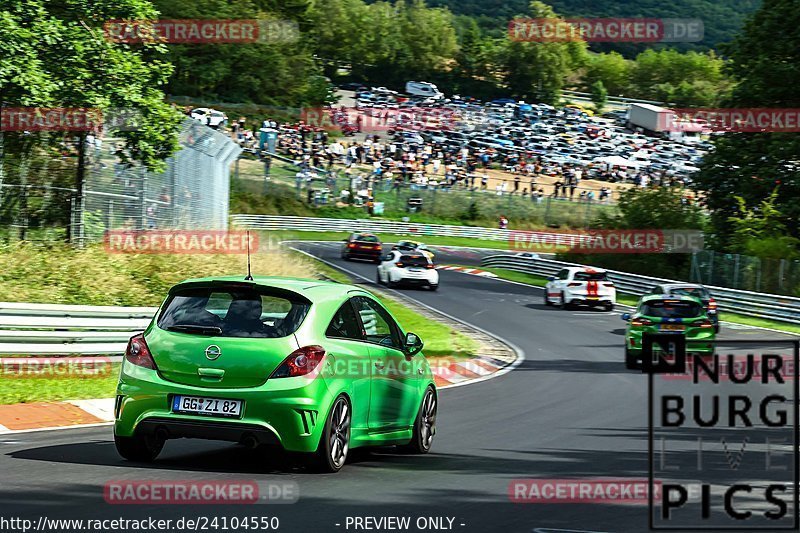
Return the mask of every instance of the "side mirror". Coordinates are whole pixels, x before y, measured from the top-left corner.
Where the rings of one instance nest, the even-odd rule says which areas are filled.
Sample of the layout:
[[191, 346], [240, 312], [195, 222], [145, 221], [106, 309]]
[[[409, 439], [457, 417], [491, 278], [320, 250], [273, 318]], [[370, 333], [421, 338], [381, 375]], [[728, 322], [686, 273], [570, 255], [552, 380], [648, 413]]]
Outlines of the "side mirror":
[[410, 332], [406, 334], [404, 345], [404, 349], [405, 353], [412, 356], [415, 355], [421, 351], [423, 347], [423, 341], [415, 334]]
[[631, 314], [629, 313], [624, 313], [621, 315], [621, 319], [625, 321], [629, 321], [631, 318]]

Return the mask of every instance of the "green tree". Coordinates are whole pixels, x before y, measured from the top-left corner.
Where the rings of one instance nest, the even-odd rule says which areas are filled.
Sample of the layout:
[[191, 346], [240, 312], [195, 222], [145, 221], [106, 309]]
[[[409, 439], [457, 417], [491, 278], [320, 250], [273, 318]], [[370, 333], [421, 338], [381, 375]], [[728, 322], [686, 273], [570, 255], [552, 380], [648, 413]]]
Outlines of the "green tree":
[[627, 93], [630, 87], [630, 82], [632, 63], [617, 52], [611, 52], [609, 53], [589, 54], [582, 80], [586, 88], [591, 87], [596, 81], [601, 81], [611, 95], [622, 95]]
[[[586, 45], [585, 41], [563, 42], [528, 42], [508, 38], [499, 58], [500, 67], [504, 72], [503, 80], [509, 91], [515, 96], [551, 104], [557, 103], [568, 75], [586, 62]], [[551, 7], [537, 0], [530, 3], [530, 16], [537, 19], [558, 19]]]
[[776, 188], [769, 197], [761, 201], [757, 207], [748, 207], [747, 202], [740, 196], [735, 197], [738, 207], [738, 211], [736, 215], [729, 217], [732, 232], [730, 248], [732, 252], [768, 259], [796, 259], [800, 254], [798, 247], [800, 240], [788, 234], [784, 215], [775, 205], [779, 197], [778, 188]]
[[605, 106], [608, 100], [608, 93], [602, 81], [599, 80], [591, 85], [591, 98], [595, 108], [595, 113], [602, 113]]
[[[720, 237], [723, 244], [731, 244], [733, 230], [730, 219], [741, 212], [740, 197], [747, 209], [759, 206], [774, 193], [775, 187], [779, 185], [779, 192], [774, 201], [774, 206], [784, 217], [786, 233], [794, 237], [800, 237], [800, 165], [800, 139], [796, 133], [776, 133], [765, 132], [717, 135], [713, 141], [716, 148], [705, 157], [695, 181], [696, 188], [705, 191], [705, 203], [711, 213], [715, 231]], [[727, 106], [745, 108], [800, 108], [800, 24], [800, 14], [791, 0], [765, 0], [762, 7], [748, 20], [742, 33], [727, 50], [730, 60], [728, 71], [736, 83], [731, 96], [723, 103]]]
[[[641, 230], [646, 229], [675, 230], [704, 230], [707, 222], [700, 207], [684, 203], [681, 191], [670, 188], [634, 188], [623, 192], [619, 200], [617, 213], [603, 212], [593, 224], [593, 228], [602, 229]], [[678, 279], [688, 279], [691, 255], [687, 254], [648, 254], [558, 254], [565, 260], [596, 265], [603, 267], [659, 277]]]
[[[124, 155], [154, 168], [160, 168], [165, 158], [177, 148], [176, 131], [181, 115], [164, 101], [162, 89], [172, 71], [172, 66], [164, 58], [166, 48], [161, 44], [147, 43], [135, 47], [113, 43], [103, 33], [103, 23], [112, 20], [126, 19], [131, 20], [154, 19], [157, 13], [147, 0], [121, 0], [111, 3], [86, 0], [63, 0], [57, 4], [44, 0], [5, 0], [0, 11], [0, 91], [4, 106], [56, 107], [100, 109], [103, 113], [113, 109], [133, 109], [139, 114], [138, 127], [117, 134], [127, 141]], [[18, 142], [21, 133], [7, 133], [5, 137], [6, 151], [25, 146], [29, 149], [47, 140], [43, 135], [34, 142]], [[63, 135], [52, 135], [49, 139], [59, 141]]]
[[[705, 53], [691, 52], [681, 53], [673, 49], [654, 50], [648, 49], [636, 57], [631, 74], [632, 89], [638, 96], [682, 105], [707, 106], [715, 105], [730, 91], [730, 82], [724, 73], [724, 61], [716, 56], [713, 52]], [[680, 98], [681, 102], [672, 102], [674, 97]]]

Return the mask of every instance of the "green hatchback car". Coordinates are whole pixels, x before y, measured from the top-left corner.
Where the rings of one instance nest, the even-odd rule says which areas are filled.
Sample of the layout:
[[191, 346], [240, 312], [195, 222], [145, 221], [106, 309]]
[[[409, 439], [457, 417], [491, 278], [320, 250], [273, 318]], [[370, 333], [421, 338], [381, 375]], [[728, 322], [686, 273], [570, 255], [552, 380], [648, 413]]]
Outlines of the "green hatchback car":
[[714, 353], [715, 328], [713, 322], [708, 318], [702, 301], [696, 297], [680, 296], [646, 295], [641, 298], [634, 313], [622, 313], [622, 319], [628, 322], [625, 334], [625, 360], [627, 369], [636, 369], [640, 363], [642, 355], [642, 338], [644, 333], [651, 333], [684, 335], [686, 339], [686, 351], [710, 355]]
[[421, 352], [422, 340], [413, 333], [405, 333], [387, 309], [372, 295], [357, 286], [303, 279], [260, 277], [248, 281], [236, 276], [188, 280], [173, 287], [145, 332], [130, 339], [122, 364], [115, 405], [114, 441], [121, 456], [132, 461], [153, 461], [167, 440], [187, 437], [237, 442], [252, 447], [274, 445], [290, 452], [300, 452], [316, 470], [332, 472], [342, 469], [350, 449], [363, 446], [403, 445], [415, 453], [428, 453], [435, 431], [438, 397], [430, 366]]

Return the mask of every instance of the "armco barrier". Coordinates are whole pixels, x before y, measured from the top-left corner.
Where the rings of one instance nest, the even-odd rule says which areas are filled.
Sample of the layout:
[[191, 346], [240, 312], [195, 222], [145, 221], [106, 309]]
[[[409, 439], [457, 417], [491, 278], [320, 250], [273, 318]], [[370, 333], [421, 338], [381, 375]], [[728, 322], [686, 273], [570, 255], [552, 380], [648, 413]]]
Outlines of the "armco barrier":
[[244, 229], [281, 231], [279, 230], [302, 231], [361, 232], [388, 233], [404, 235], [461, 237], [501, 241], [509, 239], [511, 231], [481, 227], [457, 226], [433, 224], [420, 224], [378, 220], [363, 220], [263, 215], [252, 215], [236, 214], [231, 217], [234, 226]]
[[124, 353], [129, 338], [145, 329], [158, 308], [144, 307], [119, 307], [10, 303], [0, 303], [0, 355], [98, 355], [119, 356]]
[[[720, 287], [708, 286], [718, 304], [719, 310], [738, 313], [747, 316], [768, 319], [800, 325], [800, 298], [766, 294]], [[586, 266], [577, 264], [544, 259], [528, 259], [505, 254], [485, 256], [481, 262], [481, 266], [499, 268], [543, 276], [551, 276], [567, 266]], [[614, 282], [618, 290], [639, 296], [645, 294], [656, 285], [663, 283], [682, 283], [679, 281], [645, 276], [612, 270], [608, 270], [610, 279]]]

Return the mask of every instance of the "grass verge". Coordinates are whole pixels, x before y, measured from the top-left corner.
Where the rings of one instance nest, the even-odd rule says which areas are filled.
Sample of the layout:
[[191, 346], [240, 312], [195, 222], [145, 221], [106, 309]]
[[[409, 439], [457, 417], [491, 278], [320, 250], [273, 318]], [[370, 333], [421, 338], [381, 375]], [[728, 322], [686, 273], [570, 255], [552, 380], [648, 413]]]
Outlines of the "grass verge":
[[[800, 326], [793, 325], [771, 320], [751, 317], [729, 312], [723, 312], [721, 316], [722, 321], [737, 324], [778, 330], [783, 332], [800, 334]], [[546, 277], [533, 275], [519, 272], [496, 268], [481, 268], [492, 273], [503, 279], [531, 285], [543, 287], [547, 281]], [[639, 297], [631, 294], [617, 292], [617, 302], [621, 304], [635, 307], [638, 303]]]
[[[113, 364], [109, 371], [95, 376], [66, 376], [49, 374], [13, 376], [0, 374], [0, 404], [24, 403], [114, 397], [120, 364]], [[416, 332], [425, 342], [424, 352], [427, 358], [467, 358], [476, 356], [478, 345], [474, 340], [453, 328], [422, 315], [393, 297], [377, 296], [403, 326], [405, 330]], [[352, 283], [351, 279], [342, 272], [297, 253], [288, 252], [280, 256], [280, 262], [294, 265], [292, 274], [313, 277], [324, 277], [343, 283]], [[58, 296], [65, 287], [54, 287], [52, 292], [28, 291], [22, 301], [34, 302], [73, 301]], [[129, 305], [158, 305], [163, 295], [156, 293], [157, 288], [151, 288], [143, 294], [153, 296], [144, 300], [122, 300]], [[97, 258], [91, 249], [86, 256], [80, 254], [76, 257], [62, 256], [62, 261], [73, 261], [82, 266]], [[205, 274], [169, 271], [160, 273], [163, 278], [158, 285], [169, 280]], [[97, 297], [91, 301], [100, 305], [116, 305], [118, 300], [109, 301], [108, 296], [99, 291]], [[259, 263], [258, 269], [254, 264], [254, 270], [263, 269], [264, 273], [274, 273], [276, 264]], [[166, 268], [170, 263], [162, 263], [150, 256], [147, 261], [157, 261], [162, 268]], [[9, 301], [10, 289], [6, 288], [1, 294]], [[74, 289], [68, 294], [85, 294], [85, 290]], [[68, 264], [65, 271], [72, 270]], [[212, 262], [210, 266], [221, 266]], [[86, 278], [90, 284], [93, 278]], [[280, 274], [290, 274], [281, 270]]]
[[36, 402], [104, 398], [114, 397], [119, 373], [120, 364], [111, 364], [108, 372], [102, 372], [95, 376], [65, 376], [48, 374], [34, 375], [16, 375], [12, 377], [2, 376], [2, 387], [0, 387], [0, 404], [31, 403]]

